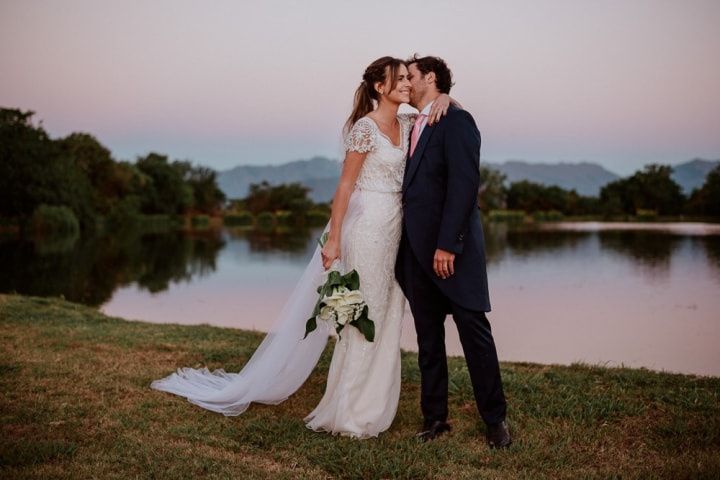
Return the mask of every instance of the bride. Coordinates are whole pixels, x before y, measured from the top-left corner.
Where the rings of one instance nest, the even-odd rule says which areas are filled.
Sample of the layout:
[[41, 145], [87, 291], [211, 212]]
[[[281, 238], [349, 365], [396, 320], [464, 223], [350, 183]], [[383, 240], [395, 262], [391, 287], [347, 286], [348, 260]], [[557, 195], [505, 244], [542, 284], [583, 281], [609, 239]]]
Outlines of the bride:
[[[304, 340], [305, 322], [312, 312], [317, 298], [316, 288], [325, 281], [323, 273], [331, 267], [345, 272], [355, 269], [360, 276], [360, 288], [375, 326], [375, 340], [369, 343], [356, 328], [345, 328], [335, 347], [328, 374], [326, 390], [318, 406], [304, 419], [309, 429], [360, 438], [374, 437], [389, 428], [397, 410], [400, 391], [400, 338], [405, 299], [394, 277], [394, 268], [401, 232], [401, 190], [410, 137], [415, 115], [398, 113], [399, 105], [409, 102], [411, 88], [405, 63], [393, 57], [382, 57], [367, 67], [355, 95], [354, 107], [345, 127], [344, 147], [346, 152], [341, 175], [333, 201], [327, 241], [322, 248], [318, 248], [274, 325], [241, 372], [229, 374], [223, 370], [181, 368], [168, 377], [152, 382], [152, 388], [186, 397], [189, 401], [204, 408], [230, 416], [239, 414], [246, 410], [251, 402], [278, 404], [294, 393], [311, 373], [325, 347], [330, 330], [323, 322]], [[434, 102], [428, 121], [436, 120], [447, 111], [451, 99], [444, 95]]]

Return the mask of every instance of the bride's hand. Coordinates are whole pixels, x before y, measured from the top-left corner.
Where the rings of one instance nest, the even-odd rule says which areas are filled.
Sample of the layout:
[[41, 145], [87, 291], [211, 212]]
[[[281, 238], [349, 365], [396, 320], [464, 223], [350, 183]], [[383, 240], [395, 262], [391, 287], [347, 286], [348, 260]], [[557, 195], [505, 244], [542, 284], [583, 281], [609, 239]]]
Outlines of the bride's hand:
[[428, 122], [428, 125], [432, 125], [438, 121], [439, 121], [441, 117], [446, 115], [449, 107], [452, 104], [459, 108], [463, 108], [459, 103], [447, 94], [442, 94], [436, 98], [431, 107], [427, 122]]
[[325, 244], [321, 251], [321, 256], [324, 269], [327, 270], [331, 267], [334, 261], [340, 257], [340, 246], [338, 241], [332, 241], [328, 240]]

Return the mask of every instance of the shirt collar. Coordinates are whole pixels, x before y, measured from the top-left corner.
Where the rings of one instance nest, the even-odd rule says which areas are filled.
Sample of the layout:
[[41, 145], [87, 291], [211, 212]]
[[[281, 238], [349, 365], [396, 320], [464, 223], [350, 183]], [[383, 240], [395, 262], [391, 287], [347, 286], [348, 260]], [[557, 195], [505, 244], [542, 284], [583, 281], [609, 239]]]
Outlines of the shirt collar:
[[432, 101], [424, 107], [424, 108], [420, 113], [427, 116], [429, 115], [431, 108], [434, 102], [434, 100]]

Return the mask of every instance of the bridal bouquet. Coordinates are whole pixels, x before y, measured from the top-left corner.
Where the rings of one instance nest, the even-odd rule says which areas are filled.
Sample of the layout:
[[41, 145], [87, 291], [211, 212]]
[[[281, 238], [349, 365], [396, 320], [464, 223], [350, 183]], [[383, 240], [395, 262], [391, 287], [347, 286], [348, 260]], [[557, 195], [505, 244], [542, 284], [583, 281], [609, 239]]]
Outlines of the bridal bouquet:
[[[359, 275], [355, 269], [344, 275], [337, 271], [329, 271], [326, 282], [317, 289], [319, 297], [311, 317], [307, 320], [305, 337], [317, 328], [317, 320], [328, 322], [335, 330], [339, 334], [346, 325], [351, 325], [358, 329], [363, 334], [367, 341], [374, 341], [375, 331], [374, 322], [368, 318], [368, 308], [359, 289], [360, 283]], [[328, 237], [326, 232], [318, 242], [323, 246]]]

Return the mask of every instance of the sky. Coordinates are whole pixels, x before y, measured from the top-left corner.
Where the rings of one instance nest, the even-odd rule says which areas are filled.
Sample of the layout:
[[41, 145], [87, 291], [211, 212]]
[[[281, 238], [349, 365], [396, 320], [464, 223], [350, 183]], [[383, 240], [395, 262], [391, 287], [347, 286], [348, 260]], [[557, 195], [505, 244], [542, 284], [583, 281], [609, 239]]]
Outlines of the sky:
[[442, 56], [453, 71], [455, 83], [451, 93], [475, 118], [483, 138], [481, 159], [494, 162], [516, 159], [532, 162], [596, 162], [619, 174], [628, 174], [649, 163], [680, 163], [696, 157], [720, 159], [720, 0], [632, 0], [384, 1], [307, 0], [303, 1], [71, 0], [0, 0], [0, 106], [33, 111], [53, 138], [80, 131], [92, 133], [119, 159], [130, 160], [153, 151], [223, 170], [242, 164], [278, 164], [319, 155], [341, 158], [340, 133], [366, 65], [384, 54], [404, 58], [414, 53]]

